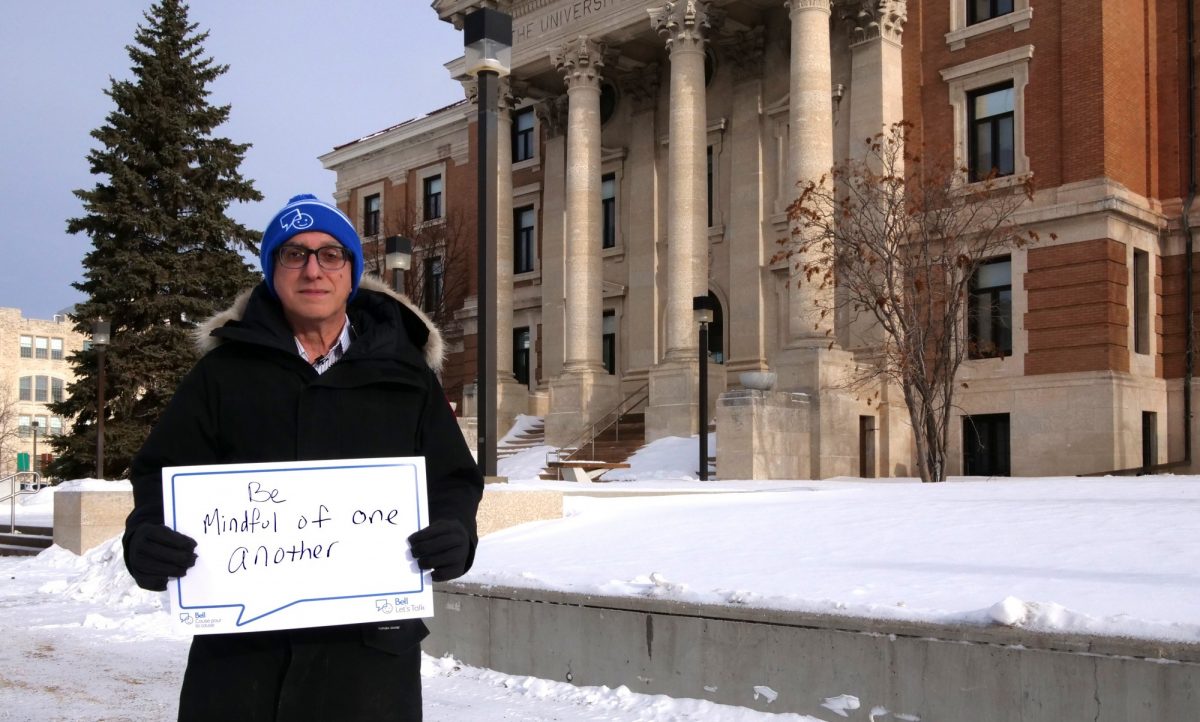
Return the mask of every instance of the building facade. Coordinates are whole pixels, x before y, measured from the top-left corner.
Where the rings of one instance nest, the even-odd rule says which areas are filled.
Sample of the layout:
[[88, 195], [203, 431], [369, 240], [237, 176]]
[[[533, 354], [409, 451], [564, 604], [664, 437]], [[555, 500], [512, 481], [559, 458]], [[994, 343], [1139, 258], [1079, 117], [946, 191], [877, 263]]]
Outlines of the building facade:
[[[1185, 0], [495, 0], [436, 0], [437, 18], [457, 24], [479, 5], [513, 14], [513, 66], [502, 93], [498, 231], [498, 380], [501, 426], [519, 412], [545, 416], [549, 444], [565, 444], [623, 400], [646, 389], [647, 440], [697, 431], [699, 358], [692, 298], [707, 295], [717, 305], [709, 343], [710, 405], [748, 371], [773, 371], [777, 390], [805, 394], [805, 441], [798, 476], [915, 475], [909, 415], [897, 390], [883, 386], [868, 394], [843, 389], [835, 380], [872, 353], [872, 329], [844, 315], [813, 316], [814, 287], [796, 282], [776, 251], [794, 232], [786, 211], [801, 186], [859, 152], [862, 140], [903, 119], [913, 124], [915, 137], [980, 176], [994, 169], [1003, 185], [1032, 174], [1038, 191], [1016, 217], [1043, 240], [988, 262], [971, 288], [988, 310], [989, 355], [965, 362], [951, 432], [951, 474], [1030, 475], [1093, 473], [1189, 459], [1184, 407], [1189, 405], [1187, 255], [1199, 212], [1185, 213], [1195, 181], [1194, 125], [1187, 59], [1195, 49]], [[342, 146], [321, 158], [337, 175], [336, 199], [369, 237], [391, 233], [372, 219], [396, 215], [395, 228], [429, 234], [434, 248], [449, 249], [456, 232], [474, 240], [475, 106], [459, 60], [446, 64], [452, 78], [463, 83], [468, 101]], [[461, 276], [444, 249], [414, 263], [409, 290], [458, 280], [452, 315], [450, 384], [455, 389], [474, 378], [474, 258]]]
[[71, 420], [54, 414], [48, 407], [49, 403], [65, 399], [74, 380], [74, 371], [67, 359], [84, 346], [85, 338], [74, 331], [72, 323], [63, 315], [57, 315], [51, 320], [25, 319], [19, 308], [0, 308], [0, 478], [18, 471], [40, 471], [53, 452], [45, 437], [70, 433]]

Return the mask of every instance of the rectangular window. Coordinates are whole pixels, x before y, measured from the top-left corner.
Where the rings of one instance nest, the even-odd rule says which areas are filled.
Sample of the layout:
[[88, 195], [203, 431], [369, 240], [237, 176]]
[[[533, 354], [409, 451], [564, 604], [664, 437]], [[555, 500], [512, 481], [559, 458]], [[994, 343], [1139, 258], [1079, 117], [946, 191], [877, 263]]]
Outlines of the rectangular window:
[[601, 196], [602, 200], [602, 248], [613, 248], [616, 244], [616, 191], [615, 174], [604, 174], [602, 178]]
[[19, 401], [32, 401], [33, 376], [24, 376], [19, 378]]
[[20, 338], [20, 358], [32, 358], [32, 350], [33, 340], [31, 336], [22, 335]]
[[443, 205], [442, 201], [443, 185], [441, 175], [426, 177], [423, 182], [423, 200], [424, 220], [428, 221], [441, 218], [443, 214]]
[[49, 340], [44, 337], [35, 337], [35, 358], [40, 359], [48, 359], [49, 357], [48, 346]]
[[1011, 476], [1010, 453], [1010, 423], [1009, 414], [984, 414], [984, 415], [963, 416], [964, 470], [966, 476]]
[[433, 257], [425, 259], [425, 276], [423, 306], [424, 310], [428, 312], [435, 311], [440, 306], [443, 292], [444, 271], [441, 257]]
[[975, 24], [996, 17], [1012, 13], [1014, 9], [1014, 0], [967, 0], [968, 14], [968, 24]]
[[524, 386], [528, 386], [530, 381], [530, 360], [531, 339], [529, 326], [513, 329], [513, 369], [516, 380]]
[[1158, 445], [1157, 432], [1157, 412], [1143, 411], [1142, 416], [1142, 468], [1148, 470], [1157, 464], [1157, 449]]
[[532, 205], [514, 210], [514, 251], [513, 255], [514, 265], [514, 273], [526, 273], [534, 270], [534, 239], [536, 215], [535, 210]]
[[1150, 341], [1149, 292], [1150, 285], [1149, 264], [1149, 256], [1147, 252], [1134, 249], [1133, 258], [1134, 326], [1134, 349], [1137, 354], [1150, 354]]
[[39, 435], [43, 435], [46, 434], [49, 428], [49, 420], [47, 416], [43, 415], [39, 415], [34, 418], [34, 422]]
[[1015, 153], [1014, 120], [1015, 94], [1012, 82], [970, 92], [967, 97], [969, 158], [968, 167], [971, 181], [979, 181], [991, 176], [1007, 176], [1015, 173]]
[[63, 339], [59, 338], [50, 338], [50, 344], [51, 360], [63, 360], [64, 356], [64, 352]]
[[513, 120], [512, 143], [512, 159], [514, 163], [532, 159], [534, 155], [534, 108], [526, 108], [516, 113]]
[[617, 325], [614, 311], [609, 310], [603, 312], [602, 329], [603, 327], [602, 346], [603, 363], [609, 375], [615, 374], [616, 366], [616, 347]]
[[54, 377], [50, 377], [50, 400], [53, 402], [60, 402], [64, 400], [64, 383], [62, 379]]
[[1012, 354], [1012, 315], [1011, 260], [1008, 256], [985, 262], [979, 266], [971, 280], [968, 304], [968, 350], [970, 358], [984, 358], [1008, 356]]
[[20, 415], [18, 418], [18, 434], [23, 437], [28, 437], [32, 435], [31, 417], [27, 415]]
[[49, 391], [48, 376], [35, 376], [35, 385], [34, 402], [46, 403], [49, 398]]
[[377, 235], [380, 231], [381, 198], [379, 194], [373, 194], [364, 198], [363, 215], [363, 236], [372, 236]]
[[876, 438], [877, 432], [875, 416], [859, 416], [859, 444], [860, 478], [874, 478], [876, 474], [875, 470], [876, 450]]
[[57, 416], [54, 416], [49, 419], [49, 424], [48, 434], [52, 436], [61, 436], [63, 433], [63, 421], [61, 417]]

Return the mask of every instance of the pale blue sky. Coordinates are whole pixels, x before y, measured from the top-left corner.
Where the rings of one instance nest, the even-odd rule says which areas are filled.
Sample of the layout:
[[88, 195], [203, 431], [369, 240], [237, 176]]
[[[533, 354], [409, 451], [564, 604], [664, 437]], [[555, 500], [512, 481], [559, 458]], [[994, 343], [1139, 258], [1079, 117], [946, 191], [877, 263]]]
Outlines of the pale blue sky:
[[[233, 105], [231, 119], [219, 132], [237, 142], [253, 143], [241, 168], [266, 198], [262, 203], [233, 207], [233, 216], [258, 230], [292, 194], [309, 191], [329, 201], [334, 189], [334, 174], [321, 168], [317, 157], [338, 145], [462, 99], [462, 87], [451, 79], [442, 65], [462, 54], [462, 34], [438, 19], [428, 0], [193, 0], [190, 17], [211, 34], [204, 47], [215, 60], [231, 67], [213, 86], [212, 103]], [[50, 0], [35, 2], [4, 1], [0, 35], [0, 213], [4, 254], [0, 283], [0, 306], [21, 308], [27, 318], [46, 318], [83, 298], [69, 283], [80, 279], [82, 258], [91, 239], [65, 233], [66, 219], [82, 213], [73, 189], [91, 187], [96, 179], [88, 173], [86, 153], [95, 144], [88, 132], [102, 124], [113, 105], [104, 93], [110, 77], [129, 78], [130, 61], [125, 50], [153, 0]]]

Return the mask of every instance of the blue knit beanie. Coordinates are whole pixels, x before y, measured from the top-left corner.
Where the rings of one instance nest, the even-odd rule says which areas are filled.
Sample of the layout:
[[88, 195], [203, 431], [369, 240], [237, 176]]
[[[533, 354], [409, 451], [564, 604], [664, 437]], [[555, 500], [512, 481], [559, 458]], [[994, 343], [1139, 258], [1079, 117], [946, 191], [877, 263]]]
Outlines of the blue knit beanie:
[[349, 298], [355, 297], [363, 269], [363, 257], [361, 241], [349, 218], [337, 208], [320, 200], [312, 194], [302, 194], [293, 197], [272, 219], [264, 232], [260, 248], [260, 262], [268, 289], [277, 296], [273, 284], [273, 277], [275, 266], [275, 252], [280, 246], [295, 235], [305, 232], [323, 232], [332, 236], [349, 251], [352, 259], [352, 288]]

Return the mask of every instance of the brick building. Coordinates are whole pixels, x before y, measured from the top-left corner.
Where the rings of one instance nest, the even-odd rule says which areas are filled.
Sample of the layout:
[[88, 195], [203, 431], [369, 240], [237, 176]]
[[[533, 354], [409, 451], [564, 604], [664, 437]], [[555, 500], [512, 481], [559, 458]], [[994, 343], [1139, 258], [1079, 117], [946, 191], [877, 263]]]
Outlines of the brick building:
[[[57, 315], [51, 320], [25, 319], [18, 308], [0, 308], [0, 478], [18, 471], [18, 454], [27, 454], [30, 468], [20, 470], [39, 470], [52, 451], [44, 437], [69, 433], [72, 420], [54, 415], [47, 407], [48, 403], [64, 399], [74, 379], [74, 371], [67, 359], [82, 348], [85, 338], [74, 331], [72, 324], [64, 315]], [[34, 453], [34, 430], [36, 424], [38, 445]]]
[[[551, 444], [566, 441], [629, 395], [647, 388], [647, 438], [694, 433], [698, 414], [692, 297], [707, 294], [718, 304], [709, 347], [713, 395], [738, 386], [741, 372], [774, 370], [778, 389], [808, 393], [808, 451], [797, 459], [800, 477], [915, 474], [908, 416], [895, 390], [880, 389], [883, 404], [869, 406], [825, 381], [870, 351], [844, 318], [815, 331], [798, 322], [806, 300], [771, 256], [790, 229], [785, 210], [797, 186], [854, 153], [855, 142], [902, 118], [915, 124], [917, 136], [981, 175], [993, 167], [1005, 178], [1034, 177], [1039, 192], [1017, 217], [1044, 240], [985, 265], [975, 289], [987, 298], [1000, 354], [966, 361], [952, 427], [953, 473], [1030, 475], [1092, 473], [1184, 459], [1185, 407], [1192, 403], [1185, 360], [1188, 334], [1185, 259], [1200, 211], [1183, 212], [1194, 192], [1195, 154], [1188, 57], [1195, 50], [1185, 0], [617, 0], [511, 0], [486, 3], [514, 16], [513, 70], [503, 87], [499, 230], [498, 357], [501, 424], [519, 412], [543, 415]], [[320, 160], [337, 174], [336, 198], [368, 237], [413, 234], [419, 250], [407, 288], [437, 298], [451, 333], [449, 385], [455, 392], [474, 377], [475, 106], [459, 60], [446, 64], [451, 77], [463, 83], [469, 100], [336, 148]], [[457, 24], [479, 1], [437, 0], [429, 17]], [[460, 235], [469, 248], [452, 251]], [[826, 349], [825, 329], [838, 341]]]

